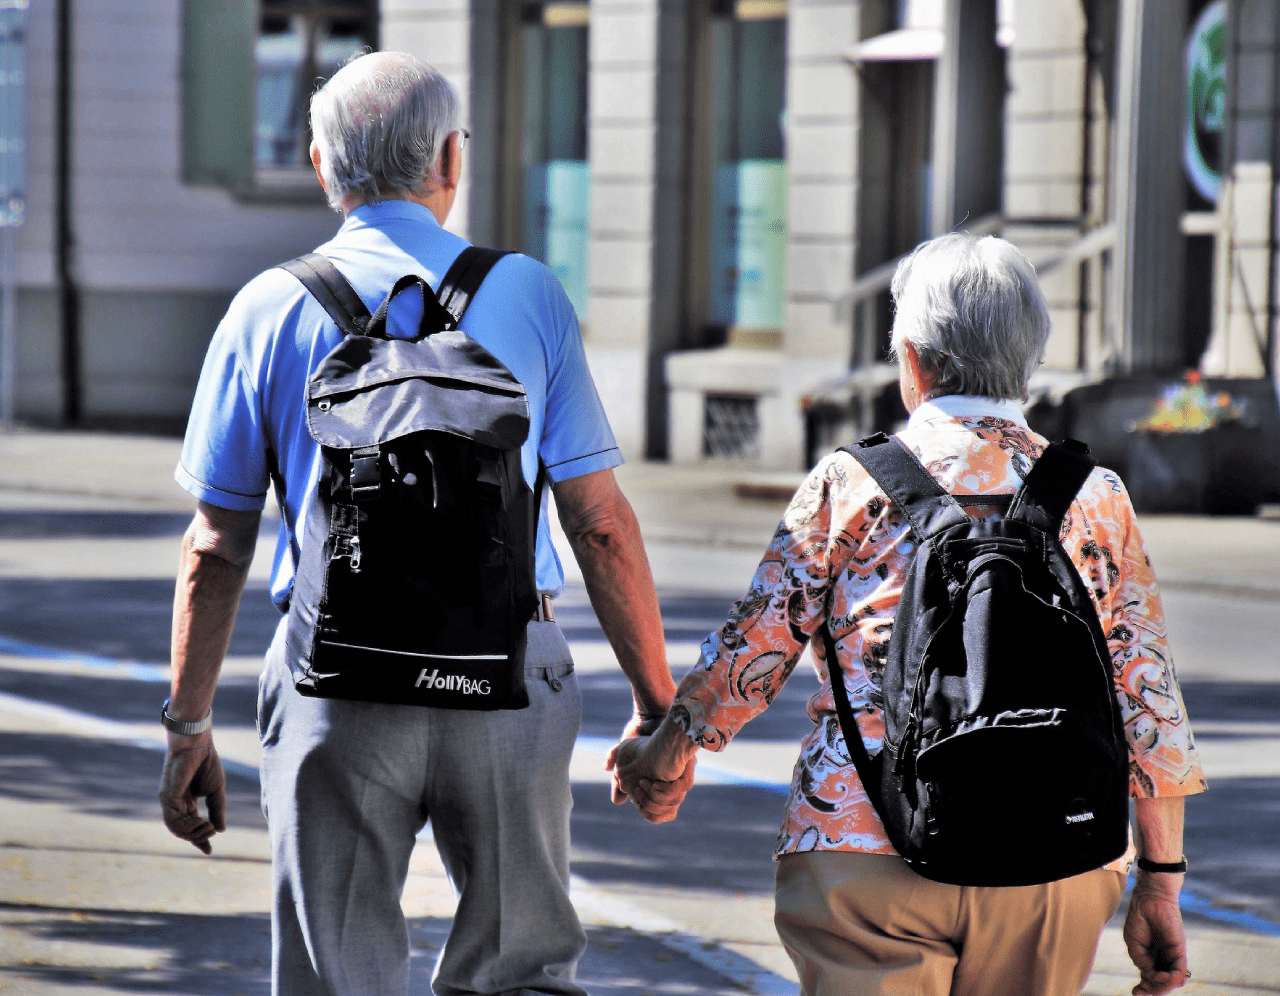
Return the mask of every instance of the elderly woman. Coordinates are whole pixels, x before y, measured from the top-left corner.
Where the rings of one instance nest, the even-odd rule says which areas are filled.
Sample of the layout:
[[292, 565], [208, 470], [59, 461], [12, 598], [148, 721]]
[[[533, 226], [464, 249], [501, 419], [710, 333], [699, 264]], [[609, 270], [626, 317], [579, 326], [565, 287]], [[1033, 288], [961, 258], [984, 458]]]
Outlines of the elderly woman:
[[[1134, 850], [1107, 866], [1039, 886], [965, 887], [922, 879], [898, 857], [849, 757], [839, 725], [823, 641], [814, 641], [819, 688], [808, 704], [813, 726], [803, 739], [777, 844], [775, 924], [807, 994], [1077, 994], [1088, 979], [1101, 929], [1117, 908]], [[840, 657], [838, 670], [868, 752], [878, 752], [885, 730], [880, 681], [902, 585], [916, 545], [908, 522], [857, 460], [839, 451], [820, 462], [794, 497], [743, 599], [703, 645], [701, 659], [680, 685], [671, 711], [654, 736], [626, 741], [615, 751], [616, 797], [627, 795], [650, 821], [672, 820], [687, 788], [697, 748], [721, 750], [746, 722], [765, 709], [794, 669], [808, 641], [826, 623]], [[921, 245], [899, 267], [891, 289], [897, 312], [892, 337], [909, 422], [899, 437], [945, 490], [954, 493], [1013, 494], [1048, 443], [1030, 429], [1020, 409], [1051, 328], [1032, 266], [1014, 246], [998, 238], [951, 234]], [[1130, 750], [1130, 793], [1136, 800], [1136, 853], [1167, 870], [1140, 870], [1124, 931], [1141, 980], [1134, 993], [1169, 993], [1189, 978], [1179, 910], [1183, 796], [1205, 789], [1170, 658], [1158, 592], [1125, 490], [1115, 474], [1099, 468], [1090, 473], [1064, 520], [1060, 541], [1098, 607]]]

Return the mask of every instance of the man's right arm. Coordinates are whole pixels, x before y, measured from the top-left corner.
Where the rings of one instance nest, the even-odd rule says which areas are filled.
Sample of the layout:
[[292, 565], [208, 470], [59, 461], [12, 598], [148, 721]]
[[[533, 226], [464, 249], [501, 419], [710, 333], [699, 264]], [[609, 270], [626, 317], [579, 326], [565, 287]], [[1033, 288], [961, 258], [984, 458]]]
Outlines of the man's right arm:
[[[197, 722], [210, 713], [220, 667], [227, 649], [256, 543], [260, 513], [228, 510], [202, 501], [184, 537], [174, 605], [171, 659], [173, 675], [168, 714], [178, 721]], [[190, 737], [170, 732], [159, 793], [164, 821], [171, 833], [210, 854], [210, 837], [224, 829], [225, 781], [210, 729]], [[205, 798], [209, 817], [201, 817], [197, 803]]]

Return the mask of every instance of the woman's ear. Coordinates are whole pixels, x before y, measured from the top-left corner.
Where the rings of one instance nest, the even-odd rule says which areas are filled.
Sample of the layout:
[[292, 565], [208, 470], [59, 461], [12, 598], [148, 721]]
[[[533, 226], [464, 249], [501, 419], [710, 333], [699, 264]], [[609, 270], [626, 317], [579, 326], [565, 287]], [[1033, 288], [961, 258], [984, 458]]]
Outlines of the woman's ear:
[[309, 152], [310, 159], [321, 187], [326, 194], [328, 193], [326, 184], [321, 169], [321, 155], [318, 143], [313, 140], [310, 145]]

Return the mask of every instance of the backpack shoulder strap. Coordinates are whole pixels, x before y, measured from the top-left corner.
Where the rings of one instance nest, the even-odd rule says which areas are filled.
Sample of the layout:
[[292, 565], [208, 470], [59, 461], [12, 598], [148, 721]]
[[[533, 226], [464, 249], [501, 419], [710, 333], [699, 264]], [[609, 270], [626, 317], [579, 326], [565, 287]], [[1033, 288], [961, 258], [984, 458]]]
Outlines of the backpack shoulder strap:
[[1061, 443], [1051, 443], [1033, 465], [1009, 510], [1008, 517], [1020, 519], [1038, 527], [1056, 537], [1066, 512], [1096, 465], [1086, 444], [1073, 439], [1066, 439]]
[[309, 253], [277, 266], [295, 276], [321, 305], [342, 331], [347, 335], [364, 335], [371, 316], [365, 304], [348, 281], [327, 257], [317, 253]]
[[475, 246], [469, 246], [460, 253], [443, 278], [437, 293], [438, 302], [452, 315], [455, 329], [462, 318], [476, 292], [494, 265], [510, 252]]
[[968, 521], [969, 517], [940, 485], [909, 449], [897, 438], [878, 433], [858, 442], [854, 448], [843, 448], [863, 466], [907, 518], [916, 536], [922, 540], [952, 526]]

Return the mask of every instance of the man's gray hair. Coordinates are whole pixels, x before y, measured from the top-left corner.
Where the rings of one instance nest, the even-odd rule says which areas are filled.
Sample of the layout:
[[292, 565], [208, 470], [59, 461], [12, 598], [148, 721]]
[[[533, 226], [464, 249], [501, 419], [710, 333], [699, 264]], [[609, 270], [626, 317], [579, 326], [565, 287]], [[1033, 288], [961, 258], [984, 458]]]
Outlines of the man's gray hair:
[[920, 358], [923, 372], [933, 380], [930, 396], [955, 394], [1024, 399], [1031, 374], [1041, 362], [1051, 323], [1033, 266], [1014, 245], [997, 237], [955, 233], [920, 244], [898, 267], [890, 289], [896, 309], [891, 341], [895, 352], [900, 354], [904, 343], [911, 343]]
[[407, 53], [385, 52], [356, 56], [341, 69], [312, 97], [310, 108], [311, 129], [321, 155], [321, 169], [330, 205], [339, 210], [344, 199], [353, 195], [364, 203], [421, 192], [440, 179], [440, 153], [449, 134], [458, 129], [459, 99], [454, 86], [435, 69]]

